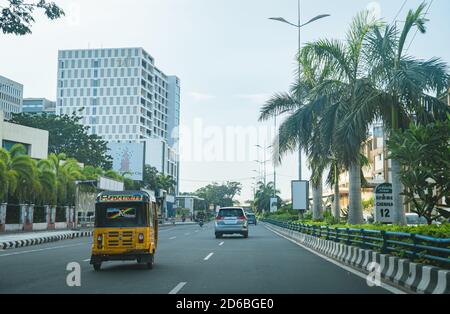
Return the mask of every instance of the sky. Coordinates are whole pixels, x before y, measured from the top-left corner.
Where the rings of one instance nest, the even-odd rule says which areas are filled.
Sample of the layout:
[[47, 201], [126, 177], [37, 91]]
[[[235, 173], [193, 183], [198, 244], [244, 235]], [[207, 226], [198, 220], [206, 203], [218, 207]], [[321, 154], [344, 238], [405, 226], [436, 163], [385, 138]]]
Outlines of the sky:
[[[253, 160], [265, 160], [263, 151], [254, 145], [269, 146], [273, 141], [274, 121], [258, 122], [260, 106], [275, 93], [287, 91], [294, 79], [296, 65], [294, 57], [297, 50], [297, 32], [294, 27], [267, 19], [280, 16], [294, 22], [297, 18], [297, 0], [291, 0], [55, 0], [66, 12], [66, 17], [56, 21], [50, 21], [38, 15], [31, 35], [20, 37], [0, 34], [0, 74], [24, 84], [24, 97], [44, 97], [54, 100], [56, 96], [57, 53], [59, 49], [130, 47], [143, 47], [155, 58], [156, 66], [167, 74], [176, 75], [181, 79], [181, 186], [181, 192], [191, 192], [211, 182], [241, 181], [244, 189], [238, 199], [242, 202], [252, 198], [254, 179], [261, 174], [263, 167]], [[343, 39], [353, 16], [360, 11], [368, 8], [388, 22], [404, 20], [408, 9], [415, 8], [422, 2], [413, 0], [385, 0], [377, 1], [355, 0], [301, 0], [301, 21], [306, 21], [319, 14], [332, 14], [328, 17], [302, 29], [302, 43], [324, 38]], [[408, 52], [418, 58], [440, 57], [450, 63], [450, 23], [448, 18], [450, 0], [427, 0], [431, 5], [428, 15], [428, 34], [416, 36]], [[283, 199], [290, 199], [290, 181], [298, 178], [298, 154], [288, 154], [277, 168], [277, 185]], [[273, 181], [273, 165], [269, 160], [266, 164], [267, 181]], [[303, 167], [303, 179], [309, 179], [310, 174], [304, 162]], [[271, 159], [272, 150], [267, 148], [265, 161]], [[6, 0], [0, 0], [1, 6]]]

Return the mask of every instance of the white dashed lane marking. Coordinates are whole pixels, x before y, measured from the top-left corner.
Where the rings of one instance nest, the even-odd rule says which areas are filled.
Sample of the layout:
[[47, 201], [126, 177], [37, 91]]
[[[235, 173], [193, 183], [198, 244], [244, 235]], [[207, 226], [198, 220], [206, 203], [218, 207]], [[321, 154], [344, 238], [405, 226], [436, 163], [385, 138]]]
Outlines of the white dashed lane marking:
[[187, 282], [180, 282], [179, 284], [172, 289], [169, 293], [170, 294], [176, 294], [185, 286]]

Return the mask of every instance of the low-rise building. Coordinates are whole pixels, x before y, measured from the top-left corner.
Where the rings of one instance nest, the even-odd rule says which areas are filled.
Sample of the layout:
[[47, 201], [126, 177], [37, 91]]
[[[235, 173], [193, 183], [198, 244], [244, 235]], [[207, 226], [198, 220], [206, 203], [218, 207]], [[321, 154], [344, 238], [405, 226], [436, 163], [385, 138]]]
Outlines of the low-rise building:
[[40, 160], [48, 158], [48, 152], [49, 132], [47, 131], [11, 123], [5, 121], [4, 113], [0, 109], [0, 139], [1, 147], [6, 148], [8, 151], [14, 144], [22, 144], [26, 149], [31, 158]]

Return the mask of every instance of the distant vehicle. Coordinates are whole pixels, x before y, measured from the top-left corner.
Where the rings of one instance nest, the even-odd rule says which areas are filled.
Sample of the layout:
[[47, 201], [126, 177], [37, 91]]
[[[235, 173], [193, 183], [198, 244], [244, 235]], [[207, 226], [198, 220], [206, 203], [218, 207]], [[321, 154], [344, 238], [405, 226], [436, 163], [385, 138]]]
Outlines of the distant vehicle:
[[256, 225], [257, 223], [256, 215], [252, 212], [246, 211], [246, 214], [248, 221], [249, 224], [253, 224]]
[[406, 217], [406, 221], [408, 226], [414, 226], [423, 225], [427, 225], [427, 220], [423, 217], [418, 217], [420, 216], [416, 213], [406, 213], [405, 215]]
[[178, 196], [176, 197], [175, 206], [176, 208], [187, 209], [189, 210], [189, 213], [193, 218], [197, 223], [198, 221], [197, 216], [199, 212], [204, 212], [208, 210], [208, 204], [206, 200], [195, 196]]
[[244, 210], [242, 207], [228, 207], [226, 208], [221, 208], [218, 213], [215, 222], [215, 234], [216, 238], [220, 238], [225, 234], [240, 234], [244, 236], [244, 238], [248, 238], [248, 220]]

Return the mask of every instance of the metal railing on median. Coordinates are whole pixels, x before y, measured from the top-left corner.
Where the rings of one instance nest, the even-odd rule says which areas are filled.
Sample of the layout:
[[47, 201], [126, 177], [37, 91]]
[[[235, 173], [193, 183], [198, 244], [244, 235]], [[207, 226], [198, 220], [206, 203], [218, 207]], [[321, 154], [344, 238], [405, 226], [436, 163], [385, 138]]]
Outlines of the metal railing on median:
[[263, 221], [280, 227], [317, 237], [320, 237], [329, 240], [359, 247], [365, 249], [371, 249], [386, 254], [390, 254], [402, 257], [406, 257], [414, 261], [418, 261], [446, 268], [450, 268], [450, 238], [436, 238], [417, 234], [376, 230], [348, 228], [337, 228], [326, 226], [312, 225], [268, 219], [263, 219]]

